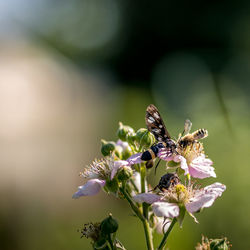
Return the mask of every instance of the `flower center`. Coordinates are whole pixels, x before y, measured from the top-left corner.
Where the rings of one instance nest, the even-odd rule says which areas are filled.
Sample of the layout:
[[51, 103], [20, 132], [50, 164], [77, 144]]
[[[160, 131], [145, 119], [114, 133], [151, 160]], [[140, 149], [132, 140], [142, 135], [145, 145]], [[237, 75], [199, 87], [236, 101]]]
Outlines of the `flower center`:
[[187, 164], [189, 164], [196, 158], [201, 154], [204, 153], [203, 148], [203, 144], [197, 141], [194, 141], [194, 142], [184, 147], [185, 148], [179, 147], [177, 150], [177, 152], [185, 158], [187, 162]]
[[185, 204], [188, 200], [189, 198], [189, 194], [187, 188], [182, 184], [178, 184], [175, 186], [175, 190], [178, 200], [178, 202], [183, 203]]

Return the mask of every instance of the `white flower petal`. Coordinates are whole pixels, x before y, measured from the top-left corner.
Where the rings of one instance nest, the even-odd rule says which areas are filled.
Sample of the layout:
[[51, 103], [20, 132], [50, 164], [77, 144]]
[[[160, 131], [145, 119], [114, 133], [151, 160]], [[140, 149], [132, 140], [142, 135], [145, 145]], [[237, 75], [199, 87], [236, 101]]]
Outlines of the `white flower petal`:
[[215, 183], [214, 183], [204, 188], [204, 192], [207, 194], [211, 194], [211, 193], [216, 196], [216, 198], [221, 196], [224, 191], [226, 190], [226, 186], [225, 185], [218, 182], [217, 182]]
[[141, 203], [145, 202], [151, 204], [153, 203], [161, 200], [161, 196], [155, 194], [149, 193], [143, 193], [133, 196], [133, 200], [139, 203]]
[[86, 181], [88, 182], [84, 185], [78, 187], [78, 191], [71, 197], [75, 199], [76, 199], [80, 197], [81, 196], [89, 196], [96, 195], [101, 189], [105, 184], [105, 180], [94, 179], [90, 179], [92, 180]]
[[178, 217], [179, 215], [179, 207], [175, 203], [159, 202], [154, 202], [152, 206], [153, 212], [154, 212], [156, 216], [161, 217], [171, 218]]
[[173, 161], [178, 162], [180, 162], [180, 167], [185, 171], [184, 174], [185, 175], [189, 174], [189, 170], [186, 159], [184, 157], [180, 155], [176, 155], [175, 157], [174, 155]]
[[202, 208], [205, 207], [209, 207], [214, 203], [215, 199], [216, 199], [214, 195], [209, 195], [210, 194], [206, 195], [202, 195], [193, 199], [192, 200], [192, 201], [186, 204], [186, 208], [188, 212], [192, 213], [196, 212]]
[[118, 160], [120, 161], [115, 161], [111, 171], [111, 180], [113, 179], [119, 169], [120, 168], [124, 166], [128, 165], [127, 161]]
[[121, 146], [123, 150], [127, 149], [129, 146], [129, 144], [128, 143], [123, 141], [119, 139], [116, 143], [117, 146]]
[[218, 197], [222, 195], [222, 193], [226, 190], [226, 186], [220, 183], [215, 183], [206, 187], [195, 195], [190, 201], [187, 205], [186, 203], [186, 209], [191, 213], [196, 212], [202, 208], [206, 207], [210, 207]]
[[209, 159], [207, 157], [206, 159], [204, 154], [200, 155], [202, 156], [199, 156], [192, 161], [189, 166], [189, 171], [191, 176], [195, 178], [199, 178], [201, 179], [209, 177], [216, 177], [216, 175], [214, 171], [214, 169], [211, 165], [214, 163]]
[[155, 215], [154, 219], [155, 227], [155, 231], [156, 229], [157, 233], [161, 234], [166, 233], [171, 223], [171, 220], [167, 218], [160, 217], [156, 217]]
[[[141, 177], [140, 173], [136, 172], [134, 172], [133, 177], [134, 183], [136, 187], [137, 188], [139, 193], [141, 193]], [[148, 191], [148, 185], [146, 180], [144, 181], [146, 182], [145, 189], [145, 193], [149, 192]], [[135, 195], [135, 193], [132, 194]]]
[[126, 160], [128, 165], [130, 166], [136, 164], [140, 164], [142, 162], [141, 157], [142, 153], [138, 153], [136, 154], [135, 154], [130, 157]]

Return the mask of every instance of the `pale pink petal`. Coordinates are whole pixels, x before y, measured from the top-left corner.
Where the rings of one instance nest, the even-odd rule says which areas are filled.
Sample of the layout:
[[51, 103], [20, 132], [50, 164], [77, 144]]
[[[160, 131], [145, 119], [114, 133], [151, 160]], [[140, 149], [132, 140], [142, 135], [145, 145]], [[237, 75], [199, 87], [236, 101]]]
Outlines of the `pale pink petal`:
[[156, 217], [155, 215], [154, 219], [155, 227], [155, 231], [156, 229], [157, 233], [162, 234], [166, 233], [171, 223], [171, 220], [167, 218], [160, 217]]
[[158, 153], [157, 156], [159, 158], [165, 161], [169, 161], [173, 160], [173, 155], [171, 151], [165, 148], [161, 148]]
[[[140, 173], [136, 172], [134, 172], [133, 176], [133, 180], [135, 185], [138, 190], [139, 193], [141, 193], [141, 177]], [[147, 182], [145, 179], [146, 184], [145, 186], [145, 190], [146, 194], [148, 191], [148, 187]], [[135, 195], [135, 194], [136, 193], [132, 194]]]
[[192, 213], [196, 212], [202, 208], [206, 207], [210, 207], [214, 202], [216, 198], [214, 195], [212, 195], [206, 194], [196, 198], [192, 199], [192, 201], [186, 204], [186, 208], [188, 212]]
[[111, 180], [113, 179], [119, 169], [124, 166], [128, 165], [127, 161], [119, 160], [120, 161], [115, 161], [111, 171]]
[[211, 166], [213, 163], [210, 159], [206, 158], [205, 159], [205, 155], [201, 155], [196, 158], [190, 163], [189, 168], [190, 175], [195, 178], [199, 178], [201, 179], [209, 177], [216, 177], [216, 175], [214, 171], [214, 168]]
[[226, 190], [226, 186], [220, 183], [215, 183], [206, 187], [195, 195], [190, 201], [187, 205], [186, 203], [186, 209], [191, 213], [195, 212], [205, 207], [210, 207], [218, 197], [222, 195], [222, 193]]
[[180, 155], [176, 155], [175, 157], [174, 155], [173, 161], [178, 162], [180, 162], [180, 166], [184, 171], [184, 175], [185, 175], [189, 174], [189, 170], [186, 159], [182, 156]]
[[161, 200], [161, 196], [155, 194], [149, 193], [143, 193], [133, 196], [133, 200], [139, 203], [141, 203], [145, 202], [149, 204], [152, 204], [153, 203]]
[[210, 185], [204, 188], [204, 192], [207, 194], [212, 194], [216, 196], [216, 198], [221, 196], [224, 191], [226, 190], [226, 186], [223, 184], [217, 182], [215, 183]]
[[122, 141], [119, 139], [116, 143], [117, 146], [121, 146], [123, 150], [124, 150], [129, 147], [129, 144], [126, 142]]
[[78, 191], [71, 197], [75, 199], [76, 199], [80, 197], [81, 196], [89, 196], [96, 195], [101, 189], [105, 184], [105, 180], [94, 179], [90, 179], [92, 180], [86, 181], [88, 182], [84, 185], [78, 187]]
[[171, 218], [178, 217], [179, 215], [179, 206], [174, 203], [160, 202], [156, 202], [152, 204], [153, 213], [154, 212], [156, 216], [161, 217]]
[[141, 157], [142, 153], [138, 153], [136, 154], [135, 154], [130, 157], [126, 160], [128, 165], [130, 166], [136, 164], [140, 164], [142, 162]]

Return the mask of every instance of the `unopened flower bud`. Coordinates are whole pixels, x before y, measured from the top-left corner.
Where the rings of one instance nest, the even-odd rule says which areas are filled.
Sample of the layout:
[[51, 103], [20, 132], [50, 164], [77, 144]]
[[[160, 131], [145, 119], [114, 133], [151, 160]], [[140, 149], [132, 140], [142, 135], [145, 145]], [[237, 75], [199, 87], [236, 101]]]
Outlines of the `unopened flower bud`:
[[111, 141], [106, 141], [102, 139], [101, 142], [102, 144], [101, 149], [101, 153], [104, 155], [102, 156], [107, 156], [111, 154], [115, 149], [115, 142]]
[[109, 215], [109, 216], [102, 221], [100, 226], [102, 234], [106, 235], [114, 233], [118, 230], [118, 223], [112, 216], [112, 214]]
[[127, 166], [123, 166], [125, 167], [120, 168], [118, 174], [118, 179], [121, 181], [125, 181], [132, 177], [133, 173], [133, 169], [132, 171], [131, 167]]
[[119, 139], [123, 141], [126, 141], [126, 137], [128, 134], [132, 134], [134, 133], [134, 129], [129, 126], [123, 125], [120, 121], [119, 123], [119, 127], [117, 133]]
[[155, 141], [154, 135], [146, 129], [144, 128], [139, 129], [136, 133], [136, 141], [139, 145], [141, 147], [149, 148]]
[[128, 133], [126, 137], [126, 141], [131, 145], [135, 145], [136, 137], [136, 133], [132, 132], [134, 133]]

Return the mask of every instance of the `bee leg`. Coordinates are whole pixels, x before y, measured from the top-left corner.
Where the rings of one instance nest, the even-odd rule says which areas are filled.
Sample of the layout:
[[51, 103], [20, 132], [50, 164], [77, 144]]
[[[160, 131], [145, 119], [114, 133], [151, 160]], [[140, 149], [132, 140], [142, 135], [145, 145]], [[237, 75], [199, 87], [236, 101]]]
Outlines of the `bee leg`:
[[152, 159], [146, 162], [146, 168], [149, 169], [153, 167], [154, 163], [153, 159]]
[[152, 190], [147, 191], [149, 192], [152, 192], [156, 190], [156, 189], [160, 186], [159, 185], [155, 186]]
[[161, 160], [162, 159], [159, 159], [156, 165], [155, 170], [155, 174], [156, 176], [156, 171], [159, 164]]

